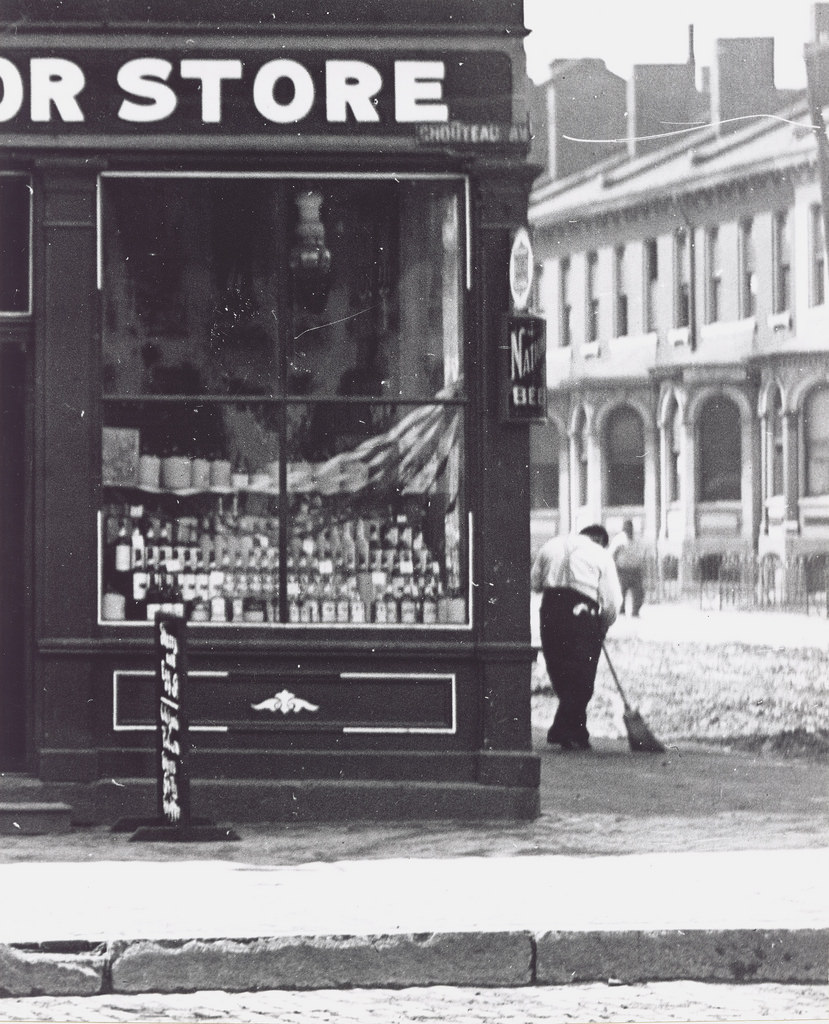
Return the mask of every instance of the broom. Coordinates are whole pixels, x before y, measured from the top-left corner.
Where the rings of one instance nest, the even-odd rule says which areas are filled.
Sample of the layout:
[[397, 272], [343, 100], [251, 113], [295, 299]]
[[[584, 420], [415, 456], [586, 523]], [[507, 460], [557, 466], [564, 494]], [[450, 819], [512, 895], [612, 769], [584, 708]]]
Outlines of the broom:
[[606, 647], [603, 643], [601, 644], [613, 679], [624, 705], [623, 718], [631, 750], [658, 753], [665, 753], [665, 747], [653, 734], [638, 711], [631, 707], [622, 688]]

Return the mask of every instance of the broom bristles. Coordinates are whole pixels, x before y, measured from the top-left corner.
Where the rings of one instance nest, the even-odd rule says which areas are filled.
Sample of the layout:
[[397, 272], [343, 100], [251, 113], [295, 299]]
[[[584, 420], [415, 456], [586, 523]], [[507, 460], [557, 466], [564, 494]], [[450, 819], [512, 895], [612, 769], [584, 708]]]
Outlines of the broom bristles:
[[665, 747], [652, 733], [639, 712], [629, 709], [624, 712], [623, 717], [628, 736], [630, 748], [635, 751], [661, 753], [665, 752]]

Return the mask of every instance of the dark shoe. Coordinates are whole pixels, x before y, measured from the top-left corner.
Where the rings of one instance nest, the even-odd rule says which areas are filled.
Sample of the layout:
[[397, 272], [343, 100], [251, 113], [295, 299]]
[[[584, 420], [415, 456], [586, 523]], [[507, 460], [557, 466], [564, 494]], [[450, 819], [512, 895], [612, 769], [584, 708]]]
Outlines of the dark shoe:
[[581, 749], [580, 745], [577, 741], [569, 739], [559, 741], [563, 751], [575, 751]]

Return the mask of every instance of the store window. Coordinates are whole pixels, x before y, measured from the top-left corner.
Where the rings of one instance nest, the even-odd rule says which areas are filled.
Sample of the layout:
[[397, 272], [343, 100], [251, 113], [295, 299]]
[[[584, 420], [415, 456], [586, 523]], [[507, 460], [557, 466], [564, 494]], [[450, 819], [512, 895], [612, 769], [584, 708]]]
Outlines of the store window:
[[744, 219], [740, 225], [740, 305], [741, 315], [745, 318], [757, 315], [757, 294], [758, 286], [756, 268], [756, 257], [754, 241], [754, 227], [752, 219]]
[[620, 244], [614, 251], [614, 301], [615, 337], [626, 337], [629, 332], [629, 283], [627, 277], [627, 270], [628, 264], [626, 247]]
[[706, 277], [707, 281], [706, 298], [706, 323], [718, 323], [721, 317], [722, 297], [722, 267], [719, 231], [717, 227], [711, 227], [706, 234]]
[[644, 246], [644, 290], [645, 330], [649, 332], [657, 329], [658, 290], [659, 278], [659, 268], [657, 240], [652, 238], [645, 241]]
[[731, 399], [724, 395], [714, 395], [707, 399], [700, 410], [697, 425], [697, 439], [699, 459], [699, 495], [702, 502], [732, 500], [739, 500], [741, 496], [741, 429], [739, 409]]
[[792, 267], [790, 218], [788, 211], [779, 211], [774, 218], [774, 242], [773, 249], [774, 271], [774, 311], [780, 313], [788, 311], [791, 306], [791, 277]]
[[826, 291], [826, 253], [823, 211], [821, 204], [813, 204], [810, 208], [810, 230], [809, 234], [810, 256], [809, 302], [812, 307], [824, 304]]
[[829, 495], [829, 388], [823, 387], [811, 393], [804, 407], [804, 430], [806, 469], [806, 494], [810, 496]]
[[605, 424], [605, 446], [607, 473], [607, 505], [612, 506], [644, 505], [644, 465], [645, 461], [643, 424], [640, 414], [628, 406], [620, 406], [610, 412]]
[[103, 396], [101, 617], [105, 621], [148, 621], [159, 607], [187, 607], [192, 623], [454, 625], [468, 623], [468, 522], [465, 507], [463, 336], [464, 214], [459, 181], [441, 177], [389, 178], [104, 175], [102, 181]]
[[32, 189], [28, 177], [14, 174], [0, 174], [0, 315], [25, 315], [31, 313], [31, 255]]
[[685, 228], [676, 232], [674, 240], [675, 262], [675, 291], [674, 314], [674, 327], [687, 327], [690, 323], [690, 246], [689, 233]]

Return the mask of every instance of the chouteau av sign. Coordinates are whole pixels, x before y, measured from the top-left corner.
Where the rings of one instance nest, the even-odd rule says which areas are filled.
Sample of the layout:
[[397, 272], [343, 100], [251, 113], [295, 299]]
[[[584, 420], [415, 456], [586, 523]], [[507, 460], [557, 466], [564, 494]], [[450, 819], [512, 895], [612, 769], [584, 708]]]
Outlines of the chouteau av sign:
[[219, 132], [354, 132], [355, 126], [371, 132], [412, 134], [416, 126], [457, 123], [508, 123], [511, 118], [511, 62], [502, 54], [486, 52], [428, 53], [418, 52], [329, 54], [291, 50], [278, 45], [269, 52], [221, 50], [200, 53], [189, 47], [182, 52], [161, 51], [65, 50], [6, 49], [0, 55], [0, 130], [27, 133], [112, 133], [206, 131]]

